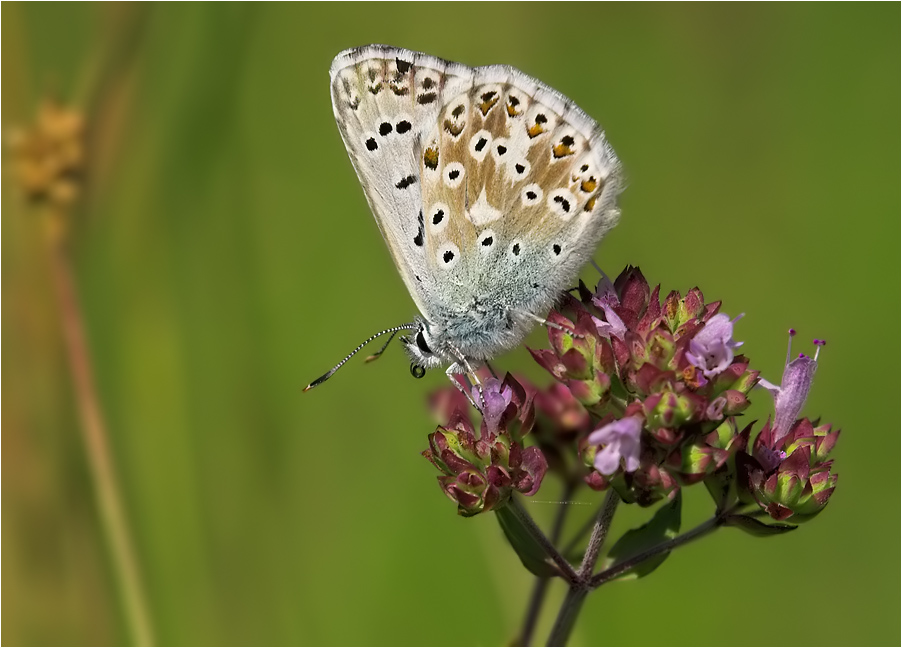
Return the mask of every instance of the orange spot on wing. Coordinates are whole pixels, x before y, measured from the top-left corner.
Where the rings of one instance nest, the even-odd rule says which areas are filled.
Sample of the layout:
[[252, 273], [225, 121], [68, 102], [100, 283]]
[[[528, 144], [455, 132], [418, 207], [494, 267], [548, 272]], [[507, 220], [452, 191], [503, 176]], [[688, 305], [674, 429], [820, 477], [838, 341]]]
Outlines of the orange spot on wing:
[[484, 117], [487, 116], [488, 112], [496, 105], [499, 100], [498, 94], [493, 91], [484, 93], [481, 97], [482, 101], [479, 106], [481, 112]]
[[536, 137], [546, 130], [539, 124], [537, 123], [527, 128], [528, 135], [531, 139]]
[[509, 96], [507, 106], [507, 112], [510, 117], [515, 117], [521, 115], [523, 111], [518, 111], [516, 108], [520, 102], [516, 97]]
[[443, 125], [444, 129], [456, 137], [463, 131], [465, 126], [465, 122], [457, 124], [449, 119], [445, 119]]
[[424, 153], [424, 165], [429, 168], [433, 170], [437, 169], [438, 164], [439, 156], [438, 148], [428, 147]]
[[553, 147], [553, 156], [558, 159], [568, 156], [573, 154], [571, 147], [563, 143], [559, 143]]

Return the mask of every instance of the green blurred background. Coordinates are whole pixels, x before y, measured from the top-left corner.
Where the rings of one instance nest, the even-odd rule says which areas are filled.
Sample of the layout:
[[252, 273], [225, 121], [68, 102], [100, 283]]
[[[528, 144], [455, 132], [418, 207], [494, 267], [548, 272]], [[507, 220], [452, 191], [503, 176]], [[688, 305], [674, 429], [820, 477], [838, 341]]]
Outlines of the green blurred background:
[[[885, 416], [898, 395], [898, 310], [900, 9], [898, 4], [763, 5], [339, 4], [118, 5], [2, 4], [2, 128], [29, 124], [41, 99], [51, 94], [88, 110], [89, 185], [75, 217], [72, 252], [114, 458], [145, 584], [156, 641], [168, 644], [505, 644], [519, 626], [532, 581], [503, 542], [493, 516], [461, 519], [436, 486], [434, 469], [418, 455], [432, 426], [424, 395], [445, 381], [441, 371], [413, 381], [399, 347], [373, 366], [353, 362], [328, 384], [303, 396], [300, 390], [372, 331], [408, 320], [414, 309], [375, 227], [333, 122], [328, 84], [329, 61], [345, 47], [382, 41], [474, 65], [511, 63], [569, 96], [604, 126], [630, 177], [620, 224], [595, 256], [611, 274], [632, 262], [666, 290], [699, 286], [729, 314], [746, 313], [736, 332], [756, 366], [776, 382], [782, 369], [787, 327], [799, 329], [798, 350], [810, 351], [813, 336], [829, 340], [806, 410], [844, 428], [835, 456], [841, 483], [824, 515], [791, 535], [759, 540], [730, 529], [678, 551], [649, 579], [606, 587], [588, 599], [573, 644], [895, 644], [899, 643], [899, 427]], [[21, 198], [5, 155], [3, 192], [2, 643], [7, 644], [123, 643], [130, 639], [86, 461], [39, 219]], [[543, 522], [552, 515], [559, 485], [550, 479], [529, 509]], [[709, 515], [707, 494], [690, 489], [683, 528]], [[496, 363], [542, 378], [522, 349]], [[571, 522], [587, 517], [598, 494], [581, 492]], [[767, 417], [771, 398], [758, 391], [753, 416]], [[621, 515], [618, 529], [638, 523], [648, 511]]]

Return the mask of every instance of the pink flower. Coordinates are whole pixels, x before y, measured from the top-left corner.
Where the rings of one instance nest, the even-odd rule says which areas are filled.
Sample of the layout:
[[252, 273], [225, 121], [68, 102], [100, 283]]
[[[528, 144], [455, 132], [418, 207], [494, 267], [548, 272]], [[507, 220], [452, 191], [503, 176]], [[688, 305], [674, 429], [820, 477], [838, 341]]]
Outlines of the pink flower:
[[587, 440], [589, 445], [600, 445], [605, 446], [597, 452], [594, 462], [595, 467], [602, 475], [612, 475], [620, 468], [620, 459], [624, 459], [625, 472], [634, 472], [639, 466], [640, 435], [643, 425], [643, 419], [636, 416], [630, 416], [607, 424], [599, 428], [590, 434]]
[[625, 324], [615, 311], [614, 307], [619, 306], [620, 302], [618, 298], [613, 285], [609, 279], [604, 275], [597, 285], [596, 291], [592, 298], [592, 303], [604, 312], [605, 321], [593, 316], [594, 323], [600, 336], [609, 339], [613, 337], [622, 340], [626, 332], [627, 328]]
[[478, 403], [482, 400], [483, 408], [483, 416], [488, 432], [493, 435], [497, 434], [502, 416], [512, 400], [513, 392], [510, 386], [504, 384], [496, 378], [488, 378], [484, 383], [481, 389], [477, 386], [473, 386], [472, 393], [474, 400]]
[[708, 320], [703, 328], [693, 337], [685, 354], [687, 361], [702, 371], [707, 379], [724, 371], [732, 363], [734, 356], [734, 350], [744, 343], [732, 340], [734, 323], [744, 315], [741, 314], [731, 321], [727, 315], [721, 313], [715, 315]]
[[759, 385], [767, 389], [773, 394], [775, 401], [775, 418], [773, 426], [773, 440], [774, 446], [789, 433], [791, 427], [798, 418], [809, 392], [817, 366], [817, 360], [820, 349], [827, 342], [823, 340], [816, 339], [812, 342], [817, 347], [814, 358], [802, 354], [791, 360], [791, 351], [792, 339], [796, 333], [794, 329], [790, 329], [786, 363], [782, 377], [781, 385], [777, 386], [761, 378]]

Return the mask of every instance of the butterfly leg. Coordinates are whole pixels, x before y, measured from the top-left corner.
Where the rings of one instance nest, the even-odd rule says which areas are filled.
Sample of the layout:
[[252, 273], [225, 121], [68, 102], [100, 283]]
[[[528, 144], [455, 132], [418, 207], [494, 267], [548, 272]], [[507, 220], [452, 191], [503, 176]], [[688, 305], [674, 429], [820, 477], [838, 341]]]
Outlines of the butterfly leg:
[[553, 322], [551, 322], [532, 313], [524, 311], [527, 316], [543, 326], [560, 330], [572, 336], [582, 339], [586, 336], [576, 333], [573, 329], [565, 327]]
[[461, 368], [458, 363], [456, 363], [449, 366], [446, 370], [446, 375], [451, 382], [467, 399], [474, 408], [481, 412], [482, 412], [482, 408], [477, 404], [472, 395], [471, 392], [472, 391], [468, 375], [465, 373], [461, 373], [466, 384], [467, 385], [463, 385], [457, 380], [456, 376]]

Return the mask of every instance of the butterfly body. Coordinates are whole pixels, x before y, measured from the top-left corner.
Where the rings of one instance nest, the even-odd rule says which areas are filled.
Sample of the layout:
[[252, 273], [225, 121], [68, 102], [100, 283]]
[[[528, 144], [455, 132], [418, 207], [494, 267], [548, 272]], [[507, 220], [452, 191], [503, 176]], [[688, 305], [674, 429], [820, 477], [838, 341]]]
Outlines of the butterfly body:
[[344, 51], [335, 58], [330, 72], [334, 113], [345, 145], [396, 267], [420, 311], [405, 345], [414, 362], [424, 368], [450, 365], [449, 372], [465, 372], [518, 345], [589, 261], [602, 236], [616, 224], [619, 216], [616, 200], [622, 186], [619, 161], [595, 122], [561, 94], [509, 66], [468, 67], [407, 50], [375, 45]]

